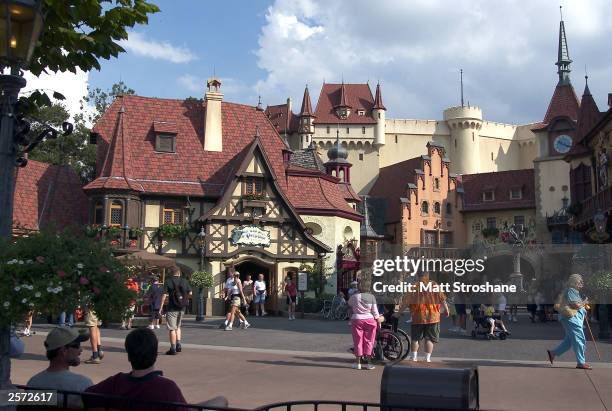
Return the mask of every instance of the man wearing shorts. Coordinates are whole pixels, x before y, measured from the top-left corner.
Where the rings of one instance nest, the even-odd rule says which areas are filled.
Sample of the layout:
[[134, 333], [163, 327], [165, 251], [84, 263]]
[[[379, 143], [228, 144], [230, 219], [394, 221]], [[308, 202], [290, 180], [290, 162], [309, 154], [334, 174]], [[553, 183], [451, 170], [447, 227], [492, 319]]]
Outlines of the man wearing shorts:
[[254, 284], [254, 290], [255, 294], [254, 297], [254, 301], [256, 312], [256, 316], [260, 316], [260, 309], [261, 311], [261, 315], [264, 316], [268, 314], [265, 310], [266, 290], [266, 284], [264, 280], [264, 275], [259, 273], [258, 280]]
[[188, 292], [189, 297], [191, 297], [192, 292], [188, 282], [183, 277], [182, 279], [180, 269], [176, 266], [171, 268], [172, 277], [166, 279], [164, 286], [164, 293], [161, 300], [160, 309], [160, 316], [162, 313], [165, 301], [168, 300], [168, 307], [166, 313], [166, 324], [169, 331], [170, 349], [165, 353], [168, 355], [175, 355], [182, 351], [181, 342], [181, 326], [184, 307], [176, 306], [173, 298], [169, 298], [169, 296], [173, 295], [176, 289], [181, 289]]
[[418, 274], [419, 280], [416, 284], [416, 288], [414, 292], [405, 293], [399, 312], [394, 315], [398, 316], [408, 306], [412, 315], [411, 336], [411, 360], [417, 361], [419, 342], [424, 339], [425, 345], [426, 361], [431, 363], [431, 355], [433, 350], [434, 344], [438, 342], [440, 330], [440, 306], [442, 305], [447, 317], [449, 312], [444, 293], [431, 291], [421, 290], [421, 284], [433, 283], [433, 289], [437, 284], [429, 279], [429, 273], [425, 272]]
[[92, 350], [92, 357], [89, 359], [84, 361], [85, 364], [100, 364], [104, 356], [101, 345], [101, 337], [99, 327], [101, 324], [95, 312], [88, 308], [84, 318], [85, 326], [88, 327], [90, 338], [90, 342]]

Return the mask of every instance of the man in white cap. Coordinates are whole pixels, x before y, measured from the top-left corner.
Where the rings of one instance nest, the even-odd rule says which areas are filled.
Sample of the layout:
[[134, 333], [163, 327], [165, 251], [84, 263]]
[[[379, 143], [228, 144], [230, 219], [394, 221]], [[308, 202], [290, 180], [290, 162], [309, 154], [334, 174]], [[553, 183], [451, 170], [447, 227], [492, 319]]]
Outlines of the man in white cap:
[[[44, 345], [46, 349], [46, 355], [49, 360], [49, 367], [34, 376], [27, 382], [27, 386], [33, 388], [75, 391], [83, 391], [93, 384], [92, 380], [85, 376], [71, 372], [68, 368], [80, 365], [80, 355], [82, 351], [80, 344], [90, 338], [87, 332], [80, 332], [76, 329], [67, 327], [57, 327], [50, 331], [45, 340]], [[82, 406], [80, 397], [71, 396], [68, 402], [71, 405]]]

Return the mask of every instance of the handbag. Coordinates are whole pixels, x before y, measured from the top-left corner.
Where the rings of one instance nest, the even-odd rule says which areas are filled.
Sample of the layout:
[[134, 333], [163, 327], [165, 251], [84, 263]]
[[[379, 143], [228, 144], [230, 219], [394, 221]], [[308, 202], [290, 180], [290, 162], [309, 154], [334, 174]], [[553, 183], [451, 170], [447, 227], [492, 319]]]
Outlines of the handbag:
[[570, 307], [565, 297], [565, 292], [559, 296], [556, 304], [554, 304], [554, 308], [559, 314], [565, 318], [573, 318], [577, 314], [578, 310]]

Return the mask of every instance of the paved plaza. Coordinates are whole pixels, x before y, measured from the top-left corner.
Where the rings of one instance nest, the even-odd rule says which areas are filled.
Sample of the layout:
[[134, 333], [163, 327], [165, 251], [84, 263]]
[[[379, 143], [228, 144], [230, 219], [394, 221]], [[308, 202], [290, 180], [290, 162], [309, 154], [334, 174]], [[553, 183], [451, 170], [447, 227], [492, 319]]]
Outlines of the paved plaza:
[[[177, 382], [189, 402], [199, 402], [219, 394], [229, 397], [230, 406], [250, 408], [280, 401], [312, 400], [316, 399], [379, 402], [382, 365], [371, 371], [349, 369], [353, 358], [346, 350], [351, 344], [350, 329], [346, 322], [306, 319], [289, 322], [286, 318], [251, 318], [251, 329], [226, 332], [217, 328], [222, 319], [213, 317], [200, 324], [189, 318], [184, 326], [184, 352], [174, 358], [160, 354], [157, 365], [166, 375]], [[589, 372], [574, 369], [573, 357], [570, 352], [551, 368], [546, 359], [545, 349], [554, 346], [563, 334], [558, 323], [531, 324], [526, 317], [517, 324], [512, 324], [512, 337], [505, 341], [473, 340], [443, 332], [442, 340], [434, 353], [434, 364], [403, 362], [407, 366], [430, 367], [479, 367], [479, 377], [481, 408], [489, 410], [604, 410], [612, 408], [612, 346], [609, 342], [597, 342], [603, 361], [598, 361], [591, 341], [588, 347], [588, 359], [595, 368]], [[75, 371], [88, 375], [96, 382], [117, 372], [130, 370], [123, 348], [123, 340], [128, 331], [108, 328], [102, 330], [103, 342], [107, 355], [101, 365], [81, 365]], [[25, 339], [27, 352], [21, 359], [13, 361], [13, 383], [24, 384], [31, 375], [46, 366], [42, 342], [50, 326], [40, 324], [35, 327], [37, 335]], [[168, 347], [166, 330], [162, 328], [156, 332], [161, 342], [160, 353]], [[82, 360], [89, 356], [89, 346], [85, 343]]]

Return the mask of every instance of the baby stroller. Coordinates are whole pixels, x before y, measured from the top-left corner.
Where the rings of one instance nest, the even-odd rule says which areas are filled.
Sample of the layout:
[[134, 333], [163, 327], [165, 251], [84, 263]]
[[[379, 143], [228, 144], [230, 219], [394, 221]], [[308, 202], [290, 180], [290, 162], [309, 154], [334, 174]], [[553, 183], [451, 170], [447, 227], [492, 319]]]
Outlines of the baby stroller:
[[[472, 338], [477, 338], [483, 336], [489, 340], [495, 339], [504, 340], [511, 334], [509, 332], [504, 330], [501, 325], [501, 317], [497, 314], [486, 313], [483, 309], [479, 308], [476, 310], [473, 309], [473, 317], [474, 325], [471, 334]], [[492, 336], [490, 333], [490, 321], [491, 317], [495, 322]]]

